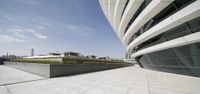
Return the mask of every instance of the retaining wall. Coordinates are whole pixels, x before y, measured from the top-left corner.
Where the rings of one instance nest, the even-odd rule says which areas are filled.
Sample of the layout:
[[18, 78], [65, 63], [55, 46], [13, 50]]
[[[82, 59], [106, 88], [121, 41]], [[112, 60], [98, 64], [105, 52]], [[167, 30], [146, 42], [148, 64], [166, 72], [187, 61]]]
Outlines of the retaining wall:
[[17, 62], [5, 62], [5, 65], [8, 66], [12, 67], [29, 72], [43, 76], [53, 78], [51, 77], [56, 77], [70, 75], [78, 74], [83, 73], [93, 72], [98, 71], [111, 69], [130, 66], [134, 65], [130, 63], [124, 64], [45, 64], [31, 63], [27, 63], [23, 62], [25, 63]]

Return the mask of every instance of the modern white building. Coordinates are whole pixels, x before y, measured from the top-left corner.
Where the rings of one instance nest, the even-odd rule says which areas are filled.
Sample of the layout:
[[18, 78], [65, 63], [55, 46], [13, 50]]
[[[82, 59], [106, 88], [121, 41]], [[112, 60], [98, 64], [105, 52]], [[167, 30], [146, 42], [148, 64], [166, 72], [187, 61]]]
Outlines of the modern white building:
[[127, 49], [127, 56], [130, 58], [134, 58], [141, 67], [149, 69], [180, 74], [193, 76], [200, 77], [200, 16], [200, 0], [99, 0], [102, 9], [107, 19], [110, 23], [119, 38]]

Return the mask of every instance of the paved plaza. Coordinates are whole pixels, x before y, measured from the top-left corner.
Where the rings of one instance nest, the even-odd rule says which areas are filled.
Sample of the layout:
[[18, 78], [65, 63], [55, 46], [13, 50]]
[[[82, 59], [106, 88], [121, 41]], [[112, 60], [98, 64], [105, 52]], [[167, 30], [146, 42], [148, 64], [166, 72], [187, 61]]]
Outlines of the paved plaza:
[[13, 68], [2, 65], [0, 65], [0, 86], [5, 85], [7, 85], [17, 83], [21, 83], [25, 82], [38, 80], [43, 79], [45, 79], [45, 77], [43, 77], [36, 75], [26, 72]]
[[158, 72], [144, 69], [142, 69], [136, 66], [121, 68], [103, 71], [84, 74], [75, 75], [63, 77], [53, 78], [46, 78], [36, 75], [15, 69], [2, 65], [0, 67], [0, 84], [1, 82], [0, 90], [0, 94], [200, 94], [200, 78], [193, 77], [173, 74], [169, 73]]

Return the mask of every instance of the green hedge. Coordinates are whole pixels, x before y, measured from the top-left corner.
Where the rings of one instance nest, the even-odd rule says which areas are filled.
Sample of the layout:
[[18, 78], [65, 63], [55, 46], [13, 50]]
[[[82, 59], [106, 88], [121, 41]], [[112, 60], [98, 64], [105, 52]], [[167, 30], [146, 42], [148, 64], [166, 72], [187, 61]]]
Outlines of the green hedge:
[[20, 62], [31, 63], [35, 63], [48, 64], [60, 64], [60, 62], [59, 61], [55, 61], [45, 60], [40, 60], [26, 59], [16, 59], [18, 60], [14, 60], [14, 62]]
[[13, 61], [16, 62], [22, 62], [31, 63], [35, 63], [50, 64], [121, 64], [126, 63], [126, 62], [118, 60], [103, 60], [95, 59], [80, 57], [63, 57], [62, 60], [62, 62], [49, 60], [42, 60], [34, 59], [36, 60], [32, 59], [18, 59]]
[[119, 60], [102, 60], [89, 58], [81, 57], [65, 57], [62, 59], [62, 63], [65, 64], [119, 64], [126, 63], [126, 62]]

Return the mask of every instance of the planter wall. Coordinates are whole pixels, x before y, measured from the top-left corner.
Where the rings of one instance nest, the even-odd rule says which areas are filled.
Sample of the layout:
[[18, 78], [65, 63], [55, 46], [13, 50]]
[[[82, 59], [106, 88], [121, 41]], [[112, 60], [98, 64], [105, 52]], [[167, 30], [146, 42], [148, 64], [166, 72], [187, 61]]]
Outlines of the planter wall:
[[5, 60], [4, 58], [0, 58], [0, 65], [3, 65]]
[[0, 65], [3, 65], [4, 63], [5, 62], [0, 60]]
[[50, 64], [43, 64], [33, 63], [29, 63], [23, 62], [25, 63], [17, 62], [7, 62], [6, 60], [5, 65], [11, 67], [25, 71], [29, 72], [43, 76], [48, 77], [50, 77]]
[[29, 72], [43, 76], [52, 78], [53, 77], [58, 77], [62, 76], [78, 74], [82, 73], [93, 72], [102, 70], [106, 70], [111, 69], [123, 67], [132, 66], [133, 64], [129, 63], [131, 64], [44, 64], [32, 63], [28, 63], [12, 62], [5, 62], [5, 65], [12, 67]]

